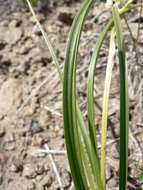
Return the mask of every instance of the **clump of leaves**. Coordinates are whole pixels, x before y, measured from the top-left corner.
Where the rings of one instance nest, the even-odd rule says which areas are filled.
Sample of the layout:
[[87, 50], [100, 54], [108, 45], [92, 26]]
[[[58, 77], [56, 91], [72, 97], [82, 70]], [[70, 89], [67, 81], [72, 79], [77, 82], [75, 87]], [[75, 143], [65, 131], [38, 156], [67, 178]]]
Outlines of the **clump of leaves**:
[[[38, 21], [29, 0], [27, 0], [30, 9], [42, 33], [50, 52], [57, 69], [61, 83], [63, 87], [63, 111], [64, 125], [66, 148], [72, 176], [76, 190], [106, 190], [106, 178], [105, 174], [106, 158], [106, 149], [107, 127], [108, 105], [112, 72], [114, 65], [114, 60], [116, 45], [117, 43], [120, 73], [120, 161], [119, 184], [119, 190], [126, 190], [127, 186], [128, 168], [128, 135], [129, 121], [128, 98], [128, 78], [126, 57], [124, 40], [121, 22], [122, 16], [137, 7], [141, 6], [141, 4], [134, 4], [134, 0], [128, 0], [127, 2], [121, 1], [114, 1], [109, 2], [110, 6], [108, 10], [112, 12], [112, 17], [102, 31], [96, 43], [90, 63], [88, 75], [87, 101], [88, 121], [88, 130], [85, 124], [82, 114], [78, 105], [76, 94], [76, 73], [78, 49], [81, 35], [86, 16], [95, 3], [95, 0], [84, 0], [73, 22], [69, 36], [64, 64], [64, 74], [61, 70], [56, 56], [47, 35]], [[96, 74], [96, 67], [101, 47], [107, 35], [111, 30], [110, 36], [109, 53], [105, 81], [105, 86], [103, 95], [102, 120], [101, 149], [101, 154], [100, 156], [97, 148], [96, 131], [94, 115], [94, 78]]]

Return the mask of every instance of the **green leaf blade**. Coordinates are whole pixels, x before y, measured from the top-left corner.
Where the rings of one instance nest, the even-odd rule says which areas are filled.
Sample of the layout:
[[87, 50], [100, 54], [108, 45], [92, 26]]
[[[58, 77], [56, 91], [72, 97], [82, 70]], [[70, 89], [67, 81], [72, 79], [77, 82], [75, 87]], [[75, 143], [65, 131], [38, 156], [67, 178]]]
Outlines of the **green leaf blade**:
[[77, 189], [88, 189], [85, 186], [84, 182], [83, 167], [81, 159], [79, 141], [79, 137], [77, 132], [78, 130], [77, 122], [76, 105], [76, 67], [77, 57], [79, 42], [84, 21], [87, 14], [91, 6], [93, 5], [94, 1], [90, 0], [90, 1], [85, 0], [74, 20], [70, 34], [67, 50], [65, 62], [64, 72], [64, 76], [63, 97], [63, 107], [64, 125], [66, 140], [67, 150], [73, 178], [76, 188]]
[[118, 51], [119, 56], [120, 72], [120, 190], [126, 190], [127, 181], [128, 171], [128, 137], [129, 119], [128, 100], [128, 92], [127, 67], [125, 59], [125, 47], [123, 37], [121, 24], [120, 17], [118, 11], [119, 10], [115, 7], [114, 6], [112, 11], [115, 27], [117, 37]]

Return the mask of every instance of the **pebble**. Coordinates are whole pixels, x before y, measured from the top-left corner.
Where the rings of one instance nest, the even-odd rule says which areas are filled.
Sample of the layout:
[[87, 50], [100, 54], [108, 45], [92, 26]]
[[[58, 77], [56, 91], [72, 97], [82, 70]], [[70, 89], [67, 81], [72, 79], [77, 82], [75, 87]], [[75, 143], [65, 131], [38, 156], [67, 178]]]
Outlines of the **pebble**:
[[106, 178], [108, 181], [111, 177], [113, 173], [111, 167], [107, 166], [106, 171]]
[[36, 171], [38, 175], [40, 175], [44, 173], [44, 166], [39, 164], [36, 168]]
[[60, 130], [60, 126], [56, 125], [54, 129], [57, 134]]
[[50, 163], [45, 163], [44, 165], [44, 169], [45, 171], [49, 171], [50, 169]]
[[28, 186], [28, 190], [34, 190], [36, 187], [35, 183], [33, 182], [31, 182]]
[[108, 181], [108, 186], [111, 190], [112, 187], [112, 189], [117, 187], [118, 185], [116, 179], [112, 178], [112, 179]]
[[21, 160], [20, 156], [16, 157], [18, 158], [15, 157], [14, 161], [10, 167], [10, 171], [13, 172], [17, 173], [18, 172], [22, 171], [23, 169], [23, 162]]
[[61, 128], [58, 134], [60, 137], [64, 138], [64, 130], [65, 129]]
[[33, 33], [38, 36], [40, 36], [42, 34], [38, 26], [36, 24], [33, 29]]
[[23, 172], [23, 176], [27, 178], [32, 179], [36, 177], [37, 175], [36, 171], [35, 170], [31, 164], [26, 164], [24, 167]]
[[25, 55], [23, 54], [28, 54], [30, 50], [30, 47], [24, 46], [22, 46], [19, 50], [20, 54]]
[[10, 167], [10, 171], [12, 172], [16, 172], [15, 173], [19, 171], [19, 168], [14, 164], [13, 163]]
[[43, 130], [35, 120], [32, 125], [29, 130], [29, 131], [31, 134], [31, 135], [42, 132]]
[[34, 141], [36, 146], [40, 146], [41, 147], [44, 143], [45, 142], [44, 139], [41, 134], [35, 134], [34, 137]]
[[62, 182], [63, 188], [68, 189], [66, 188], [70, 187], [72, 180], [71, 176], [69, 172], [70, 171], [65, 170], [67, 169], [62, 169], [61, 173], [62, 175]]
[[21, 62], [16, 68], [16, 70], [20, 72], [21, 73], [22, 73], [26, 74], [26, 70], [27, 71], [29, 67], [27, 63], [24, 61], [25, 62]]
[[38, 182], [42, 180], [43, 179], [43, 175], [38, 175], [36, 178], [37, 183]]
[[110, 147], [110, 152], [114, 153], [113, 154], [113, 158], [118, 159], [119, 159], [119, 153], [117, 147], [117, 145], [116, 144], [112, 144]]
[[49, 172], [51, 173], [49, 173], [39, 182], [37, 190], [38, 189], [39, 190], [43, 190], [43, 187], [47, 187], [47, 188], [52, 184], [53, 180], [53, 173]]

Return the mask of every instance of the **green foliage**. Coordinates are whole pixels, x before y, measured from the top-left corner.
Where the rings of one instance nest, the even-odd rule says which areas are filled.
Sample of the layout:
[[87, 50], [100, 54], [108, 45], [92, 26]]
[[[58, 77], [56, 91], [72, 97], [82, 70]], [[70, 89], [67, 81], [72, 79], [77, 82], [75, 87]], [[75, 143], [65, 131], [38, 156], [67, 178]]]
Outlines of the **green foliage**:
[[[30, 2], [32, 6], [36, 6], [38, 2], [38, 0], [30, 0]], [[24, 5], [26, 5], [26, 0], [20, 0], [20, 2]]]
[[[95, 0], [84, 0], [73, 22], [69, 36], [64, 64], [64, 73], [60, 70], [60, 65], [46, 33], [37, 19], [29, 0], [26, 0], [33, 15], [40, 29], [51, 54], [54, 63], [55, 63], [63, 89], [63, 113], [65, 137], [68, 158], [72, 176], [76, 190], [106, 190], [105, 162], [106, 158], [106, 149], [107, 127], [108, 104], [112, 74], [112, 69], [114, 65], [115, 43], [117, 44], [120, 72], [120, 162], [119, 185], [120, 190], [126, 190], [128, 173], [128, 128], [129, 124], [128, 95], [127, 66], [126, 61], [125, 46], [123, 36], [121, 21], [121, 16], [135, 7], [131, 5], [134, 0], [130, 0], [126, 3], [122, 3], [122, 8], [118, 8], [120, 1], [118, 1], [111, 5], [110, 10], [112, 13], [112, 17], [107, 24], [101, 33], [96, 43], [90, 63], [88, 75], [88, 85], [87, 89], [88, 93], [87, 97], [88, 121], [88, 129], [86, 126], [81, 112], [77, 102], [76, 91], [76, 74], [78, 50], [81, 34], [86, 17], [88, 13], [95, 3]], [[94, 78], [96, 74], [96, 67], [101, 47], [107, 35], [110, 30], [112, 30], [110, 37], [109, 54], [108, 58], [106, 75], [103, 105], [102, 128], [101, 155], [100, 157], [97, 146], [96, 135], [96, 131], [94, 117]], [[143, 174], [141, 174], [139, 179], [143, 180]], [[117, 39], [115, 42], [115, 34]], [[101, 156], [101, 161], [99, 159]]]

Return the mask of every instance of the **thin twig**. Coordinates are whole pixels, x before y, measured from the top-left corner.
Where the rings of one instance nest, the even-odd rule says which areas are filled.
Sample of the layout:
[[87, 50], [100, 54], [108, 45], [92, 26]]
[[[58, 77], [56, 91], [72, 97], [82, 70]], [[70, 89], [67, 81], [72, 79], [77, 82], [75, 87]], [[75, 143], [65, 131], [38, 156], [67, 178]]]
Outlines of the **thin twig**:
[[54, 115], [58, 115], [56, 116], [62, 117], [62, 114], [52, 109], [47, 106], [43, 106], [44, 108], [45, 109], [53, 114]]
[[[48, 155], [50, 160], [52, 164], [52, 166], [58, 181], [60, 189], [63, 190], [64, 190], [62, 184], [59, 173], [53, 159], [52, 154], [50, 154]], [[47, 144], [44, 145], [46, 146], [44, 146], [47, 151], [49, 152], [50, 150]]]
[[43, 153], [55, 155], [66, 155], [66, 151], [64, 150], [60, 150], [62, 151], [58, 150], [49, 150], [49, 151], [46, 149], [47, 150], [43, 149], [37, 149], [39, 150], [35, 150], [34, 153]]

